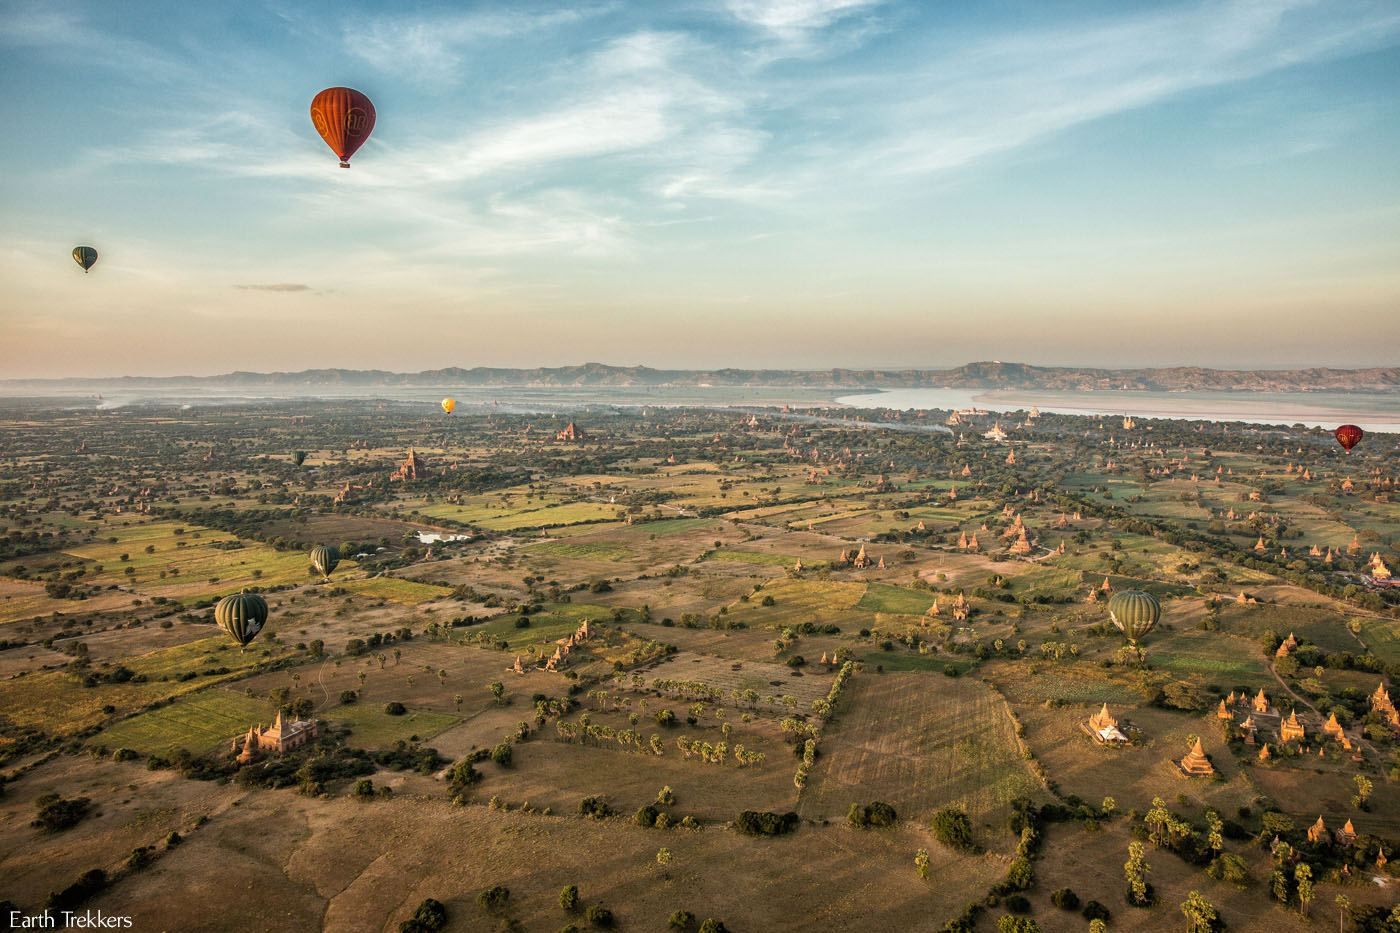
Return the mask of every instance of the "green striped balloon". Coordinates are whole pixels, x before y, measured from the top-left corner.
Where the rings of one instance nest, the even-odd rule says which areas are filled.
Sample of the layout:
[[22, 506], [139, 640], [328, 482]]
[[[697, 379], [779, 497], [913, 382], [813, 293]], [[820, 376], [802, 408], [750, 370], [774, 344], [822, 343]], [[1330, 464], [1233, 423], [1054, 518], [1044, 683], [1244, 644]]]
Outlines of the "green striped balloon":
[[330, 575], [340, 561], [340, 554], [337, 547], [330, 545], [321, 545], [313, 548], [311, 552], [311, 563], [313, 568], [322, 575], [324, 579], [329, 580]]
[[1113, 595], [1108, 604], [1108, 611], [1113, 622], [1123, 633], [1132, 644], [1155, 628], [1161, 614], [1160, 602], [1150, 593], [1139, 591], [1123, 591]]
[[225, 597], [215, 607], [215, 618], [220, 627], [244, 647], [261, 631], [267, 621], [269, 612], [267, 603], [260, 594], [243, 592]]
[[97, 260], [98, 254], [94, 247], [86, 246], [78, 246], [73, 249], [72, 254], [74, 261], [82, 267], [86, 274]]

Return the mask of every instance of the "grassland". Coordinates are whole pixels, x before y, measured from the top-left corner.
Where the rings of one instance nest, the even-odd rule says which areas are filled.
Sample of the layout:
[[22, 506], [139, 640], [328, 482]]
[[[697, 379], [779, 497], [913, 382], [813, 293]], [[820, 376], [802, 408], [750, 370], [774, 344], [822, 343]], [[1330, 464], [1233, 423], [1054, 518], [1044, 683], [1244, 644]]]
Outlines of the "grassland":
[[268, 701], [223, 688], [211, 688], [179, 699], [171, 704], [133, 716], [105, 729], [95, 741], [112, 749], [129, 748], [143, 754], [169, 756], [183, 748], [196, 755], [208, 753], [226, 744], [254, 724], [271, 722], [276, 710]]

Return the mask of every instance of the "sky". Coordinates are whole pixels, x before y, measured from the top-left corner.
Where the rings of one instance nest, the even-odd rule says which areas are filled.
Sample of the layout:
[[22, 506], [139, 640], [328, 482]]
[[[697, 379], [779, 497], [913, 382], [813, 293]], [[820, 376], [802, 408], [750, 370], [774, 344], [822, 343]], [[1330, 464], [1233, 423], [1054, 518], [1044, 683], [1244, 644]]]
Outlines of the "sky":
[[[0, 378], [193, 374], [340, 367], [413, 371], [444, 366], [538, 366], [597, 362], [690, 368], [943, 367], [985, 358], [1056, 365], [1266, 367], [1400, 365], [1400, 5], [1390, 0], [1223, 0], [1219, 2], [864, 0], [658, 0], [535, 4], [253, 1], [0, 3]], [[379, 115], [373, 135], [344, 171], [311, 126], [307, 108], [319, 89], [340, 84], [368, 94]], [[69, 257], [79, 243], [102, 254], [88, 276]]]

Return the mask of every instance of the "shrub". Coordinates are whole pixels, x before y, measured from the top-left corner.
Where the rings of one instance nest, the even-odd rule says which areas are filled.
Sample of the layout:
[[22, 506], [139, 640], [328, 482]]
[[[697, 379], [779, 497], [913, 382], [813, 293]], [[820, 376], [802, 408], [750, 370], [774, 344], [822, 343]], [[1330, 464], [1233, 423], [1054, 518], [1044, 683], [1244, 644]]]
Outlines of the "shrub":
[[698, 933], [727, 933], [727, 929], [722, 921], [714, 918], [706, 918], [701, 924], [698, 929]]
[[740, 813], [736, 821], [737, 828], [742, 832], [749, 835], [778, 836], [792, 831], [799, 824], [800, 819], [796, 813], [791, 811], [781, 814], [771, 812], [746, 810]]
[[339, 696], [339, 702], [343, 705], [348, 705], [357, 702], [358, 698], [358, 693], [354, 690], [343, 690]]
[[688, 910], [678, 909], [671, 914], [669, 921], [670, 928], [677, 930], [686, 930], [694, 921], [694, 914]]
[[885, 803], [877, 801], [863, 807], [853, 802], [848, 812], [848, 821], [853, 825], [861, 828], [890, 826], [897, 822], [897, 814], [893, 807]]
[[611, 910], [601, 904], [589, 905], [585, 913], [586, 919], [594, 926], [602, 928], [611, 928], [614, 924], [615, 920]]
[[1081, 916], [1088, 920], [1100, 920], [1107, 922], [1111, 916], [1110, 910], [1096, 900], [1091, 900], [1086, 903], [1081, 911]]
[[1005, 908], [1013, 913], [1022, 914], [1029, 912], [1031, 906], [1029, 900], [1022, 895], [1016, 894], [1006, 898], [1004, 902]]
[[1077, 910], [1080, 905], [1080, 900], [1078, 896], [1072, 889], [1066, 888], [1061, 888], [1052, 893], [1051, 897], [1051, 901], [1054, 906], [1066, 910]]
[[118, 762], [134, 760], [139, 757], [138, 753], [132, 749], [123, 747], [116, 750], [113, 754], [113, 759]]
[[365, 778], [356, 781], [352, 788], [352, 792], [356, 797], [364, 799], [371, 798], [375, 795], [375, 789], [371, 779]]
[[634, 821], [637, 825], [650, 828], [655, 826], [659, 812], [655, 806], [647, 805], [638, 809], [634, 816]]
[[571, 911], [577, 907], [579, 900], [579, 891], [577, 886], [571, 884], [563, 887], [560, 892], [559, 897], [559, 903], [562, 910]]
[[582, 799], [579, 805], [579, 814], [600, 820], [612, 815], [614, 811], [607, 805], [605, 797], [595, 796], [590, 796]]
[[501, 742], [492, 749], [490, 757], [492, 761], [503, 767], [510, 767], [513, 759], [513, 746], [508, 742]]
[[940, 842], [950, 847], [969, 852], [974, 849], [970, 819], [964, 811], [954, 808], [948, 808], [937, 812], [931, 824], [931, 828]]
[[480, 906], [491, 912], [497, 912], [504, 908], [509, 900], [510, 894], [509, 889], [502, 885], [497, 885], [482, 891], [478, 896], [477, 901]]
[[400, 702], [395, 701], [388, 703], [385, 707], [385, 713], [394, 716], [401, 716], [407, 714], [407, 708]]
[[45, 908], [51, 911], [71, 910], [89, 898], [99, 893], [106, 888], [108, 881], [105, 871], [101, 869], [92, 869], [83, 874], [76, 882], [59, 892], [51, 892], [46, 901]]
[[447, 910], [443, 904], [432, 898], [426, 898], [418, 907], [411, 918], [401, 923], [399, 929], [401, 933], [432, 933], [445, 927], [448, 919]]
[[31, 826], [39, 828], [48, 833], [55, 833], [74, 826], [87, 816], [91, 809], [91, 800], [85, 797], [66, 799], [55, 793], [49, 793], [38, 798], [35, 802], [37, 810], [36, 818], [31, 822]]

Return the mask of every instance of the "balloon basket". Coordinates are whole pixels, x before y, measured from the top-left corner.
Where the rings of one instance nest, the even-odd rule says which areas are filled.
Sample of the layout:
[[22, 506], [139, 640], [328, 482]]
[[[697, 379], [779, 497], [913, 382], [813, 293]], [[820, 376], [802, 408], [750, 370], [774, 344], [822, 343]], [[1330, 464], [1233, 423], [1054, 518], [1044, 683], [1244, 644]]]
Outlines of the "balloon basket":
[[350, 168], [350, 162], [342, 160], [339, 165], [342, 169], [346, 169]]

